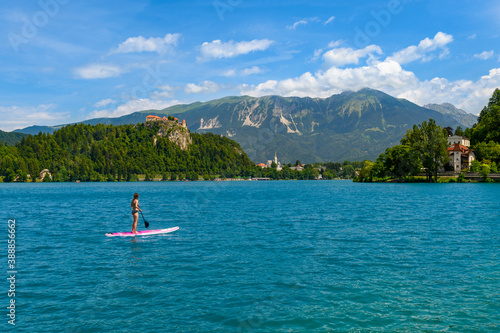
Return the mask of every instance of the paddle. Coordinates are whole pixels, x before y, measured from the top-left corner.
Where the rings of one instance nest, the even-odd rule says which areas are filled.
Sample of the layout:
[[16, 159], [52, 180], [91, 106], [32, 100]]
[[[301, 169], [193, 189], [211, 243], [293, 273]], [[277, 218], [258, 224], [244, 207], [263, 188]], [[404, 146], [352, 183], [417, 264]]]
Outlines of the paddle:
[[148, 228], [149, 226], [149, 224], [145, 219], [143, 215], [142, 210], [140, 210], [141, 215], [143, 218], [145, 224], [145, 228]]

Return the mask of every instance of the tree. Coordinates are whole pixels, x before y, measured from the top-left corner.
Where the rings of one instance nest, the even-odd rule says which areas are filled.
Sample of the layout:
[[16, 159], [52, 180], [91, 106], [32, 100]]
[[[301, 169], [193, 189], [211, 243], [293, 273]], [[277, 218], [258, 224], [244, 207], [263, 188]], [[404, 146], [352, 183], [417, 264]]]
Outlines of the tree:
[[498, 171], [497, 164], [494, 162], [492, 162], [490, 166], [490, 171], [493, 173], [498, 173]]
[[481, 165], [481, 163], [477, 160], [473, 160], [470, 167], [470, 171], [473, 172], [479, 172]]
[[46, 173], [45, 174], [45, 175], [43, 179], [43, 182], [51, 182], [52, 180], [48, 172]]
[[489, 164], [484, 163], [480, 165], [480, 167], [479, 172], [481, 176], [482, 176], [485, 181], [491, 171], [490, 166]]
[[471, 138], [472, 145], [482, 142], [486, 141], [487, 142], [492, 141], [500, 143], [500, 90], [496, 89], [493, 94], [489, 101], [488, 105], [484, 107], [479, 116], [477, 124], [473, 128]]
[[366, 160], [365, 162], [364, 160], [364, 167], [360, 170], [359, 175], [359, 177], [358, 177], [360, 181], [370, 181], [372, 180], [371, 173], [372, 169], [375, 164], [374, 162]]
[[186, 175], [186, 179], [187, 179], [191, 181], [195, 181], [199, 180], [199, 175], [195, 172], [188, 172]]
[[434, 181], [437, 181], [437, 175], [439, 168], [449, 162], [449, 156], [447, 150], [447, 139], [442, 128], [436, 124], [434, 120], [430, 118], [429, 122], [425, 121], [419, 125], [414, 125], [412, 129], [407, 131], [406, 135], [401, 140], [401, 144], [409, 146], [418, 156], [426, 173], [428, 181], [432, 182], [434, 176]]
[[465, 134], [465, 133], [461, 126], [457, 126], [457, 128], [455, 130], [454, 135], [459, 136], [464, 136]]
[[491, 99], [490, 97], [488, 105], [484, 107], [480, 114], [478, 118], [478, 123], [480, 123], [483, 117], [484, 116], [490, 112], [491, 112], [491, 108], [494, 106], [500, 106], [500, 89], [497, 88], [493, 93]]
[[492, 141], [487, 142], [489, 143], [484, 142], [480, 142], [475, 145], [474, 148], [476, 154], [476, 158], [480, 160], [488, 160], [496, 162], [498, 165], [500, 162], [500, 143], [499, 143]]
[[397, 177], [398, 179], [402, 179], [409, 176], [414, 176], [418, 174], [422, 166], [420, 159], [418, 155], [417, 151], [411, 149], [411, 147], [406, 145], [398, 145], [391, 148], [386, 149], [385, 156], [385, 166], [388, 172], [393, 176]]
[[376, 160], [375, 163], [371, 169], [370, 174], [370, 178], [373, 179], [382, 179], [386, 177], [387, 175], [387, 171], [385, 165], [385, 154], [381, 154]]
[[353, 166], [349, 164], [349, 165], [344, 166], [343, 169], [342, 174], [341, 174], [343, 178], [354, 178], [355, 176], [355, 170]]
[[26, 182], [27, 180], [27, 173], [23, 171], [20, 169], [18, 169], [17, 172], [18, 180], [16, 181], [21, 182]]
[[13, 170], [9, 169], [6, 169], [4, 173], [5, 176], [3, 180], [5, 182], [13, 182], [16, 178], [16, 174]]

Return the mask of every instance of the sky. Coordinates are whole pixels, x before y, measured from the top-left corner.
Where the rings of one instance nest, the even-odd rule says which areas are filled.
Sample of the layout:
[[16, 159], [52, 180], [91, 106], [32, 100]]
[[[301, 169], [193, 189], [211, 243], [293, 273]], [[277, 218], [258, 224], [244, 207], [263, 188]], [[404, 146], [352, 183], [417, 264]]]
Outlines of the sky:
[[0, 10], [0, 130], [8, 131], [33, 125], [58, 125], [99, 117], [116, 117], [142, 110], [161, 109], [174, 105], [238, 95], [263, 96], [268, 95], [326, 97], [349, 90], [356, 91], [366, 87], [379, 90], [399, 98], [405, 98], [419, 105], [448, 102], [470, 113], [478, 114], [500, 83], [500, 2], [492, 0], [435, 0], [269, 1], [249, 0], [139, 1], [49, 0], [27, 1], [4, 0]]

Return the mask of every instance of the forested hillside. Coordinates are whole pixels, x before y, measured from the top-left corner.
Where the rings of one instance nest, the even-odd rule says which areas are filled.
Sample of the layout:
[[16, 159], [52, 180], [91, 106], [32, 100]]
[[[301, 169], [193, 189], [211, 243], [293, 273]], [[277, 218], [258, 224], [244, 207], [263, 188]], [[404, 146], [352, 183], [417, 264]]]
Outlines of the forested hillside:
[[16, 177], [25, 182], [30, 174], [37, 178], [42, 170], [47, 169], [51, 172], [54, 181], [72, 181], [135, 180], [139, 174], [148, 176], [162, 174], [167, 178], [187, 177], [197, 179], [199, 175], [242, 175], [255, 168], [254, 163], [250, 160], [237, 143], [227, 138], [211, 134], [191, 134], [192, 142], [186, 152], [168, 138], [157, 136], [161, 124], [145, 124], [116, 126], [99, 124], [93, 125], [77, 124], [64, 127], [51, 134], [41, 134], [26, 137], [16, 146], [0, 145], [0, 174], [4, 177], [4, 181], [13, 181]]
[[27, 134], [14, 132], [9, 132], [1, 131], [0, 129], [0, 143], [6, 144], [9, 145], [13, 145], [19, 142], [22, 138], [27, 136]]

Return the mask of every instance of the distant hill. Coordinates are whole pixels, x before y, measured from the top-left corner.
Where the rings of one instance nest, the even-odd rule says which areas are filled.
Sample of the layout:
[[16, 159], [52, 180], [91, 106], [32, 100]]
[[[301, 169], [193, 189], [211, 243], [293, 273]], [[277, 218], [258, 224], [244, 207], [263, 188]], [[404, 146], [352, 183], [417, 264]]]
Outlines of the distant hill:
[[467, 127], [469, 128], [473, 126], [477, 121], [478, 117], [463, 110], [456, 108], [453, 104], [447, 103], [441, 104], [428, 104], [423, 107], [442, 113], [442, 114], [449, 115], [463, 125], [464, 129]]
[[[118, 125], [144, 122], [146, 115], [150, 114], [159, 116], [170, 115], [186, 120], [191, 131], [202, 133], [210, 132], [228, 137], [238, 142], [251, 159], [255, 162], [264, 162], [272, 158], [276, 152], [281, 162], [314, 162], [374, 159], [388, 147], [398, 144], [408, 128], [432, 117], [439, 124], [446, 127], [467, 126], [448, 114], [422, 107], [403, 99], [398, 99], [377, 90], [364, 89], [357, 92], [346, 92], [326, 98], [308, 98], [269, 96], [256, 98], [247, 96], [227, 97], [203, 103], [199, 102], [185, 105], [177, 105], [161, 110], [151, 110], [138, 112], [118, 118], [103, 118], [88, 120], [82, 123], [89, 124], [100, 123]], [[52, 133], [55, 127], [46, 127], [44, 131]], [[17, 131], [26, 133], [30, 128]], [[42, 129], [38, 126], [36, 134]]]
[[29, 135], [35, 135], [41, 132], [43, 133], [47, 133], [51, 134], [55, 131], [67, 125], [67, 124], [63, 125], [51, 126], [35, 125], [31, 126], [21, 129], [17, 129], [10, 133], [21, 133]]
[[22, 138], [27, 136], [27, 134], [19, 133], [0, 131], [0, 140], [3, 144], [12, 145], [13, 145], [21, 141]]

